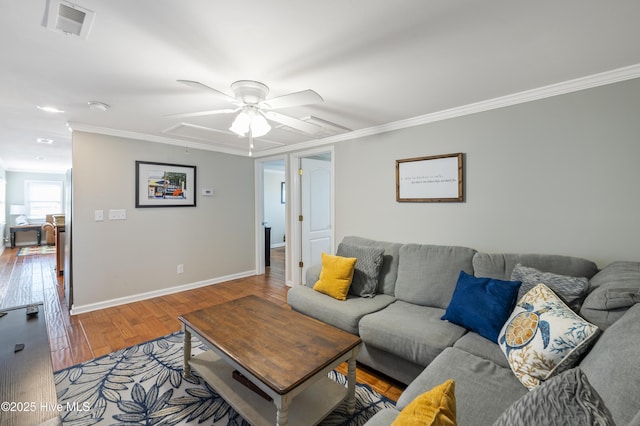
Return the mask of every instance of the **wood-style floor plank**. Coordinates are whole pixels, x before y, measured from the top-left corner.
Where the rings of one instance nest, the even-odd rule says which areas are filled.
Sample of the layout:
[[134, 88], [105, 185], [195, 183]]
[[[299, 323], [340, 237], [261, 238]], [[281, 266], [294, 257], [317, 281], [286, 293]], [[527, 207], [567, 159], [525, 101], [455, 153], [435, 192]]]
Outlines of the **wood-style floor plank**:
[[[64, 297], [63, 279], [55, 273], [55, 254], [45, 255], [16, 256], [18, 249], [6, 248], [0, 257], [0, 309], [43, 301], [49, 336], [53, 366], [55, 371], [134, 345], [178, 331], [182, 328], [177, 316], [247, 295], [255, 295], [282, 306], [287, 306], [286, 299], [288, 288], [284, 282], [284, 248], [273, 249], [271, 253], [271, 264], [264, 275], [244, 278], [159, 297], [77, 315], [71, 317]], [[405, 386], [358, 364], [357, 380], [392, 400], [396, 401]], [[337, 369], [346, 375], [346, 364]]]

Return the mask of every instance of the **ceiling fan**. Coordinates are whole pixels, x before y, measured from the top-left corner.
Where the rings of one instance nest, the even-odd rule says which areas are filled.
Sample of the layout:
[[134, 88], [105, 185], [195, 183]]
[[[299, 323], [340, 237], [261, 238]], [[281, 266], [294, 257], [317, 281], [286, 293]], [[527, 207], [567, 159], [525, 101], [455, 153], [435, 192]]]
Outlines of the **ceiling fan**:
[[312, 123], [274, 111], [274, 110], [288, 107], [306, 105], [323, 102], [323, 98], [316, 92], [309, 89], [267, 99], [269, 88], [261, 82], [250, 80], [239, 80], [230, 85], [233, 96], [227, 94], [196, 81], [186, 80], [177, 80], [178, 82], [200, 90], [205, 90], [235, 106], [234, 108], [221, 109], [178, 114], [172, 114], [171, 117], [194, 117], [221, 114], [227, 114], [238, 113], [233, 123], [229, 130], [241, 136], [249, 136], [252, 145], [252, 137], [262, 137], [272, 129], [268, 121], [282, 124], [296, 130], [313, 136], [322, 131], [322, 127]]

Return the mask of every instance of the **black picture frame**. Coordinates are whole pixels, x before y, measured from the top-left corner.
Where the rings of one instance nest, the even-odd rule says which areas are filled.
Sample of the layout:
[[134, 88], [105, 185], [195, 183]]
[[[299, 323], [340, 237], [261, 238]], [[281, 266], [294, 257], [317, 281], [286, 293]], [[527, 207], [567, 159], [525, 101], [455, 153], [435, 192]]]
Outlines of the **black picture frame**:
[[135, 161], [135, 208], [172, 207], [196, 207], [196, 166], [167, 163], [143, 161]]

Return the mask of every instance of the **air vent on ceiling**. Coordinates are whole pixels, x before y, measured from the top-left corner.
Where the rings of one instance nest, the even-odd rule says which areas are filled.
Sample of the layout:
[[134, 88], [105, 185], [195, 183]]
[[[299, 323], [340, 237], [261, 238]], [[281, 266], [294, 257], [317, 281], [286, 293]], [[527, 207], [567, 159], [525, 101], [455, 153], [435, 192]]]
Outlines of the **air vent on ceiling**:
[[48, 10], [46, 23], [46, 27], [54, 31], [62, 32], [69, 35], [74, 35], [83, 39], [87, 38], [95, 16], [94, 12], [72, 3], [60, 0], [49, 0], [48, 5]]

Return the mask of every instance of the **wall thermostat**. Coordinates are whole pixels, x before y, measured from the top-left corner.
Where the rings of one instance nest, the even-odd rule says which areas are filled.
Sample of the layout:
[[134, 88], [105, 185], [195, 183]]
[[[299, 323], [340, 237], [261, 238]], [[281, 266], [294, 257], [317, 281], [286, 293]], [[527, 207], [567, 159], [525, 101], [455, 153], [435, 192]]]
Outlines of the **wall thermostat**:
[[202, 196], [213, 196], [213, 189], [207, 188], [203, 188], [201, 191]]

